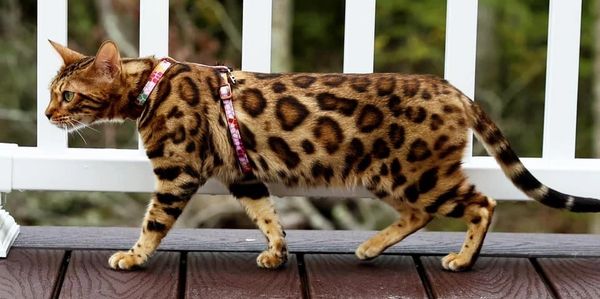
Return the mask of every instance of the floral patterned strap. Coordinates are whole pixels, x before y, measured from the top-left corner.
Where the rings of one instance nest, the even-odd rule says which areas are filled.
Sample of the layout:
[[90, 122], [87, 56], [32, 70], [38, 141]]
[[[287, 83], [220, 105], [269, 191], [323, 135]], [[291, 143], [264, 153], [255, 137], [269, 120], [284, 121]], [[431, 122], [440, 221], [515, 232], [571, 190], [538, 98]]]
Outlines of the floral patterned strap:
[[221, 99], [227, 120], [227, 124], [231, 135], [237, 158], [240, 166], [243, 173], [250, 173], [252, 170], [246, 149], [243, 144], [239, 126], [233, 104], [233, 96], [231, 86], [228, 81], [235, 82], [228, 69], [223, 69], [219, 68], [218, 70], [221, 80], [221, 85], [219, 88], [219, 95]]
[[144, 105], [153, 90], [168, 69], [172, 64], [169, 58], [163, 58], [153, 70], [147, 82], [142, 91], [136, 99], [136, 103], [141, 106]]

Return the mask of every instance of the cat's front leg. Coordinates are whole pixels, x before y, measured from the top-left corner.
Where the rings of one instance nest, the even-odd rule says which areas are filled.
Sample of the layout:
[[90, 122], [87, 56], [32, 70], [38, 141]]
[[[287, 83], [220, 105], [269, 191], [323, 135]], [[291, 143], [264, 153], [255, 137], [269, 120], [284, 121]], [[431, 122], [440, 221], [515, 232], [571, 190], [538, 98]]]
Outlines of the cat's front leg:
[[142, 224], [142, 230], [139, 239], [129, 251], [124, 251], [118, 252], [112, 255], [109, 260], [109, 265], [114, 269], [130, 270], [140, 266], [145, 263], [154, 252], [164, 237], [171, 228], [187, 203], [191, 197], [204, 182], [201, 178], [197, 170], [191, 165], [177, 164], [170, 164], [167, 166], [155, 167], [154, 171], [158, 179], [157, 190], [152, 196]]
[[287, 260], [288, 256], [287, 245], [285, 239], [285, 233], [280, 223], [279, 218], [273, 205], [269, 197], [269, 192], [265, 184], [253, 178], [229, 184], [229, 189], [232, 195], [237, 198], [246, 211], [247, 214], [262, 232], [267, 240], [268, 248], [259, 255], [256, 261], [258, 266], [262, 268], [277, 268], [283, 265]]

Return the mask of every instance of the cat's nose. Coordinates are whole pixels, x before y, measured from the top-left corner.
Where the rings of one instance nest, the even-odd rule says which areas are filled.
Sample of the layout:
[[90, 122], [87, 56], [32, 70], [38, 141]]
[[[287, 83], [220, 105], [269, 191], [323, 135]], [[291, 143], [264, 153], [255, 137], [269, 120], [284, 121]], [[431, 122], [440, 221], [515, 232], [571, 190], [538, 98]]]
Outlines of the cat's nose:
[[50, 120], [51, 120], [53, 112], [52, 114], [52, 111], [48, 110], [47, 110], [45, 112], [46, 117]]

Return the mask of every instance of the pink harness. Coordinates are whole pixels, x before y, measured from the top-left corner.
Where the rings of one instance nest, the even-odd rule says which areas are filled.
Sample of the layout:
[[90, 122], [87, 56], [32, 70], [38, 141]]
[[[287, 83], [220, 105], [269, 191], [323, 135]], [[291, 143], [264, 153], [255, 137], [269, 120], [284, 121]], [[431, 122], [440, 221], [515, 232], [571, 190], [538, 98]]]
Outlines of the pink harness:
[[[239, 126], [233, 104], [233, 94], [231, 84], [236, 84], [236, 80], [232, 74], [231, 69], [225, 66], [212, 66], [197, 64], [197, 65], [214, 69], [219, 73], [220, 83], [219, 94], [225, 113], [229, 130], [233, 143], [239, 165], [243, 173], [250, 173], [252, 170], [246, 149], [243, 144]], [[153, 90], [167, 71], [176, 61], [170, 58], [163, 58], [153, 70], [146, 84], [135, 102], [139, 105], [143, 105], [147, 100]]]

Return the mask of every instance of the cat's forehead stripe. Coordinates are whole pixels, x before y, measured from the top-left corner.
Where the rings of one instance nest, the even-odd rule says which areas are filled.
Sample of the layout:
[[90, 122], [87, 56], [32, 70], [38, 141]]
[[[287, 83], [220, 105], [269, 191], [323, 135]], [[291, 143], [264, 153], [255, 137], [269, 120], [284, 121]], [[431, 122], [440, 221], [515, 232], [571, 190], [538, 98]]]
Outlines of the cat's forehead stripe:
[[90, 56], [88, 56], [76, 62], [71, 64], [64, 67], [57, 76], [55, 80], [55, 82], [57, 82], [67, 77], [77, 70], [87, 67], [90, 63], [94, 61], [94, 57]]

